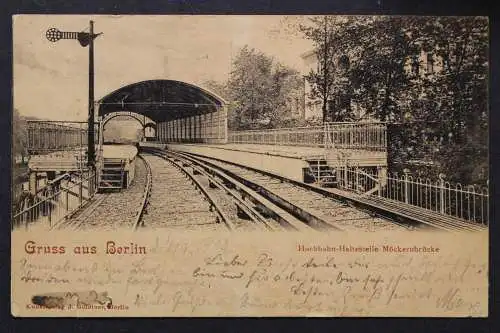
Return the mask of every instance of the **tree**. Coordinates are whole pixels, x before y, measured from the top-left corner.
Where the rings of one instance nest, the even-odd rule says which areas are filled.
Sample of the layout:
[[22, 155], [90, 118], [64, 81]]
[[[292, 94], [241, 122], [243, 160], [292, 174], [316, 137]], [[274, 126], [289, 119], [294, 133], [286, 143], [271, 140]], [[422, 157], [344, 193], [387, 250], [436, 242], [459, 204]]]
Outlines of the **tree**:
[[23, 116], [20, 115], [18, 109], [14, 109], [13, 113], [12, 124], [12, 153], [14, 157], [13, 159], [14, 161], [16, 157], [21, 156], [22, 161], [23, 165], [25, 162], [25, 158], [27, 155], [27, 146], [28, 142], [27, 141], [28, 137], [27, 130], [27, 125], [26, 121]]
[[[276, 63], [272, 72], [270, 91], [270, 98], [269, 127], [273, 128], [277, 127], [281, 127], [288, 121], [293, 118], [292, 115], [294, 107], [300, 110], [303, 99], [303, 83], [298, 71], [295, 70], [283, 65], [284, 64]], [[300, 99], [300, 105], [294, 104], [299, 97]]]
[[[488, 23], [486, 18], [476, 17], [351, 17], [329, 21], [325, 18], [315, 18], [308, 27], [300, 27], [306, 38], [314, 39], [319, 69], [308, 76], [309, 82], [317, 88], [315, 98], [335, 100], [333, 120], [339, 121], [352, 119], [350, 105], [355, 104], [372, 118], [393, 123], [394, 135], [390, 140], [391, 157], [389, 161], [394, 172], [401, 169], [411, 160], [423, 160], [433, 162], [432, 174], [445, 173], [449, 179], [466, 183], [480, 181], [484, 182], [487, 178], [488, 116], [487, 111], [488, 57]], [[326, 63], [330, 66], [324, 69]]]
[[233, 62], [229, 80], [225, 83], [210, 81], [204, 83], [207, 87], [220, 95], [228, 101], [228, 125], [230, 129], [250, 129], [274, 127], [281, 126], [283, 121], [291, 112], [290, 99], [293, 95], [299, 93], [303, 87], [302, 81], [297, 71], [277, 62], [272, 58], [259, 51], [246, 46], [241, 49]]
[[212, 92], [227, 100], [228, 98], [229, 93], [228, 91], [227, 82], [221, 83], [217, 81], [213, 80], [209, 80], [205, 82], [202, 85]]
[[254, 49], [250, 49], [245, 45], [236, 57], [233, 63], [232, 70], [228, 84], [230, 88], [229, 96], [234, 106], [234, 121], [236, 126], [242, 128], [252, 128], [255, 124], [264, 122], [270, 110], [270, 102], [269, 104], [272, 65], [272, 59]]
[[328, 122], [328, 103], [332, 96], [332, 90], [335, 78], [335, 72], [334, 55], [335, 51], [334, 38], [334, 29], [336, 25], [333, 17], [329, 16], [323, 16], [319, 17], [314, 17], [310, 19], [310, 25], [301, 24], [299, 28], [305, 37], [313, 41], [315, 48], [315, 55], [318, 60], [318, 67], [316, 71], [312, 70], [306, 75], [306, 79], [310, 84], [312, 88], [310, 97], [314, 99], [318, 98], [322, 100], [322, 114], [323, 122]]
[[[488, 178], [488, 26], [488, 19], [480, 17], [438, 17], [431, 20], [420, 20], [421, 29], [415, 29], [415, 38], [421, 41], [422, 47], [425, 51], [430, 51], [435, 58], [433, 62], [439, 61], [441, 67], [439, 71], [435, 71], [425, 79], [420, 80], [433, 107], [427, 110], [427, 118], [433, 117], [439, 121], [436, 131], [440, 143], [439, 150], [441, 168], [449, 178], [459, 180], [466, 183], [479, 182], [485, 182]], [[425, 114], [425, 109], [420, 112]]]

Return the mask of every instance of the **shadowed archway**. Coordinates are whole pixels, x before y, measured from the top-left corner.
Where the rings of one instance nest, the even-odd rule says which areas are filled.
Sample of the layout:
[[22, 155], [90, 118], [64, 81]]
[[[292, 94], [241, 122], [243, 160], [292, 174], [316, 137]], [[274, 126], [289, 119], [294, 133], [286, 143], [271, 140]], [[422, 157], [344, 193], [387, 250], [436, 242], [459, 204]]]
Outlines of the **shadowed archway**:
[[122, 87], [101, 98], [98, 102], [98, 115], [104, 121], [116, 113], [122, 112], [133, 113], [151, 119], [156, 125], [153, 129], [158, 140], [162, 142], [204, 142], [223, 143], [227, 141], [227, 116], [225, 99], [203, 88], [189, 83], [173, 80], [149, 80], [135, 83]]

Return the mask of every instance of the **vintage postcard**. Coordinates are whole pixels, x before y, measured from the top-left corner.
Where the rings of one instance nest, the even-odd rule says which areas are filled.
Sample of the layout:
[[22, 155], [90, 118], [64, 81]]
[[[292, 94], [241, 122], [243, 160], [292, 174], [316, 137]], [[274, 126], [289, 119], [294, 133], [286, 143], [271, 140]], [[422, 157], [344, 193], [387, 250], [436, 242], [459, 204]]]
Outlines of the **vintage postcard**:
[[196, 317], [213, 316], [386, 317], [488, 317], [488, 272], [489, 180], [488, 139], [489, 21], [484, 17], [376, 16], [215, 16], [191, 15], [149, 16], [17, 15], [13, 17], [13, 144], [11, 312], [16, 317]]

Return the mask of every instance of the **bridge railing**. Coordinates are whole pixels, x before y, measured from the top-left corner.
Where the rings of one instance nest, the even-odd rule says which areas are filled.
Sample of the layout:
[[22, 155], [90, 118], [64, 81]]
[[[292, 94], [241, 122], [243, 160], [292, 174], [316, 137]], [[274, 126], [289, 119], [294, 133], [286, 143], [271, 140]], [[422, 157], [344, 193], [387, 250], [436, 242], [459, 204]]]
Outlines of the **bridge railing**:
[[320, 126], [287, 128], [260, 130], [232, 131], [228, 132], [228, 143], [249, 144], [282, 145], [347, 149], [356, 149], [385, 151], [387, 147], [386, 135], [387, 131], [386, 125], [382, 123], [326, 123]]
[[89, 201], [95, 194], [97, 189], [96, 184], [96, 175], [94, 171], [86, 172], [82, 175], [64, 174], [49, 182], [35, 194], [25, 191], [20, 199], [13, 206], [12, 229], [23, 227], [28, 228], [31, 224], [38, 223], [46, 224], [49, 229], [79, 209]]
[[359, 168], [340, 167], [337, 174], [338, 186], [339, 188], [361, 194], [379, 197], [429, 210], [447, 216], [458, 218], [467, 221], [487, 225], [489, 221], [489, 195], [488, 188], [475, 185], [463, 185], [459, 183], [451, 183], [441, 177], [437, 180], [424, 179], [412, 176], [408, 173], [399, 174], [368, 172]]
[[[28, 138], [27, 147], [28, 151], [39, 153], [73, 149], [82, 147], [86, 147], [88, 138], [87, 122], [69, 121], [57, 121], [35, 120], [27, 120], [27, 133]], [[95, 137], [97, 141], [99, 131], [98, 124], [95, 124]]]

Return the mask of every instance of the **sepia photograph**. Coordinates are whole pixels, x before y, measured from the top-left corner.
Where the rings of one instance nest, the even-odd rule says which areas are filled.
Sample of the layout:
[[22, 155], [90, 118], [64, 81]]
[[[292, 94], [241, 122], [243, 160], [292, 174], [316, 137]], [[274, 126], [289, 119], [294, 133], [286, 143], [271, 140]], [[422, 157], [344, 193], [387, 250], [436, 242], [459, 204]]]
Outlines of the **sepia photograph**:
[[[157, 17], [147, 20], [148, 27], [137, 29], [142, 19], [108, 17], [76, 27], [72, 19], [60, 19], [63, 31], [50, 26], [43, 37], [44, 21], [30, 16], [15, 19], [14, 62], [14, 173], [13, 228], [73, 229], [164, 228], [207, 230], [362, 230], [370, 232], [389, 229], [414, 230], [424, 229], [473, 231], [488, 227], [488, 92], [488, 23], [486, 18], [454, 17], [282, 16]], [[242, 31], [224, 31], [229, 24]], [[76, 31], [63, 32], [64, 24]], [[154, 39], [142, 45], [145, 35]], [[175, 38], [180, 30], [188, 36]]]
[[[13, 292], [30, 301], [18, 306], [17, 314], [50, 316], [56, 313], [42, 309], [74, 309], [79, 316], [116, 314], [148, 316], [150, 306], [159, 315], [184, 315], [441, 316], [487, 316], [487, 258], [489, 213], [488, 106], [489, 90], [489, 23], [487, 17], [330, 15], [303, 16], [291, 15], [175, 15], [153, 16], [129, 15], [17, 15], [13, 17], [12, 220]], [[196, 257], [201, 263], [174, 268], [183, 281], [171, 281], [179, 290], [157, 291], [170, 283], [162, 280], [173, 261], [188, 262], [185, 256]], [[270, 267], [282, 259], [278, 274]], [[429, 275], [415, 273], [424, 265]], [[284, 272], [291, 267], [302, 268], [300, 272]], [[125, 288], [120, 297], [113, 288]], [[150, 294], [137, 291], [152, 287]], [[88, 274], [73, 279], [75, 272]], [[271, 282], [283, 284], [272, 290]], [[117, 305], [116, 297], [126, 300]]]

